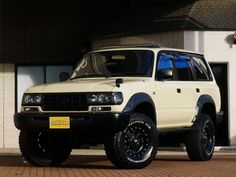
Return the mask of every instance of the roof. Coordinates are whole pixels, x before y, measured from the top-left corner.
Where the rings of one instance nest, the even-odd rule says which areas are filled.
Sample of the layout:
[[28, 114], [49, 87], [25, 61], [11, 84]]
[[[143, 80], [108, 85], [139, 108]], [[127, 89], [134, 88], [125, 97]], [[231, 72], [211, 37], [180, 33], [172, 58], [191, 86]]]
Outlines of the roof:
[[145, 45], [139, 44], [141, 45], [126, 45], [114, 46], [102, 47], [96, 50], [90, 52], [101, 52], [112, 51], [129, 50], [149, 50], [154, 52], [163, 51], [175, 51], [189, 53], [199, 55], [204, 55], [204, 54], [199, 52], [187, 50], [181, 49], [172, 48], [162, 47], [158, 46], [158, 44], [151, 45], [147, 46], [149, 45]]
[[93, 35], [93, 38], [115, 37], [158, 32], [160, 31], [181, 30], [181, 29], [188, 30], [236, 30], [236, 0], [181, 0], [183, 1], [166, 2], [140, 7], [135, 8], [130, 10], [124, 14], [119, 18], [111, 23], [105, 26], [99, 31]]

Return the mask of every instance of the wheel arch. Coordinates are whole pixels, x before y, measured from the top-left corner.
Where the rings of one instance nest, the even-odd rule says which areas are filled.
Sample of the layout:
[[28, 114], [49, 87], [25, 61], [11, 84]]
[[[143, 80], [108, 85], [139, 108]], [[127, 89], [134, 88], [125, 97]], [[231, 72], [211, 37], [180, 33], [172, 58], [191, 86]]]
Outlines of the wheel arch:
[[196, 118], [198, 118], [198, 116], [200, 113], [204, 113], [209, 115], [211, 118], [215, 126], [216, 126], [217, 122], [216, 117], [216, 108], [215, 103], [213, 99], [210, 95], [201, 95], [198, 100], [197, 102], [196, 111]]
[[144, 93], [136, 93], [131, 97], [123, 110], [123, 112], [138, 112], [146, 115], [153, 121], [155, 125], [157, 124], [156, 115], [155, 107], [154, 103], [152, 99], [148, 94]]

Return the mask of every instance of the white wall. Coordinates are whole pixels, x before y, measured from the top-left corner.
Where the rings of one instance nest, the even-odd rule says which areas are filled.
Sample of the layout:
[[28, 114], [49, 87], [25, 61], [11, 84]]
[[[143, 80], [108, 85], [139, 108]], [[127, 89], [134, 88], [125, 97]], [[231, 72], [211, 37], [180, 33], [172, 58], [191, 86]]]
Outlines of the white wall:
[[3, 116], [4, 118], [3, 110], [4, 106], [2, 105], [4, 104], [3, 100], [4, 96], [3, 83], [4, 79], [3, 81], [3, 64], [0, 64], [0, 147], [3, 147]]
[[15, 127], [13, 121], [13, 116], [15, 112], [15, 68], [14, 64], [0, 64], [0, 148], [6, 148], [4, 147], [10, 148], [18, 146], [17, 144], [18, 140], [18, 132], [19, 132]]
[[184, 49], [189, 50], [197, 51], [205, 54], [205, 56], [209, 62], [223, 62], [228, 63], [228, 76], [229, 82], [228, 88], [229, 88], [228, 92], [229, 96], [229, 132], [230, 144], [232, 145], [236, 145], [236, 45], [233, 45], [229, 43], [229, 36], [233, 34], [236, 31], [219, 32], [221, 31], [185, 31], [184, 34]]
[[17, 69], [17, 112], [20, 112], [22, 98], [24, 93], [26, 89], [35, 85], [45, 84], [44, 83], [44, 67], [42, 66], [19, 66]]

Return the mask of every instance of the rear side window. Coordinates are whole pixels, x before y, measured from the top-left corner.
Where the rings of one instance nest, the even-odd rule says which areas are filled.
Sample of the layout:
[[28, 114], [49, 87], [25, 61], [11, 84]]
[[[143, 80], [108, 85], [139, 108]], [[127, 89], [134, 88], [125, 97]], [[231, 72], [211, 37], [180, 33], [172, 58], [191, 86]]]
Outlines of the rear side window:
[[190, 63], [190, 59], [188, 55], [182, 54], [176, 54], [175, 57], [175, 62], [174, 62], [175, 64], [177, 75], [178, 80], [183, 81], [189, 81], [193, 80], [193, 79]]
[[198, 57], [194, 56], [192, 56], [192, 59], [193, 67], [196, 77], [197, 80], [210, 80], [211, 78], [211, 77], [208, 67], [207, 67], [206, 63], [203, 58]]

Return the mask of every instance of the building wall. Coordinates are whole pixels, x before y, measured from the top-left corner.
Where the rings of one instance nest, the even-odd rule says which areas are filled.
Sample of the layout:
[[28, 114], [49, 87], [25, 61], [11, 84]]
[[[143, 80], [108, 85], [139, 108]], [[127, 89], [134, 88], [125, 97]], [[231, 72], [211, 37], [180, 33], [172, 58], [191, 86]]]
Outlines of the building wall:
[[228, 31], [224, 32], [216, 31], [184, 31], [184, 48], [188, 50], [198, 51], [199, 52], [204, 53], [209, 62], [223, 63], [221, 62], [228, 63], [228, 84], [229, 104], [228, 102], [229, 108], [229, 136], [231, 145], [236, 145], [236, 121], [235, 117], [236, 113], [236, 76], [235, 78], [236, 70], [236, 45], [232, 45], [232, 35], [235, 31]]
[[166, 47], [183, 48], [183, 40], [184, 38], [183, 33], [184, 35], [183, 31], [169, 31], [171, 32], [166, 32], [151, 34], [140, 35], [134, 36], [121, 37], [113, 38], [97, 39], [92, 41], [92, 48], [93, 50], [98, 49], [101, 47], [115, 45], [126, 45], [135, 44], [152, 43], [156, 43], [162, 46], [162, 47]]
[[18, 131], [14, 126], [13, 120], [13, 116], [15, 112], [15, 68], [14, 64], [0, 64], [0, 148], [11, 148], [18, 147]]

